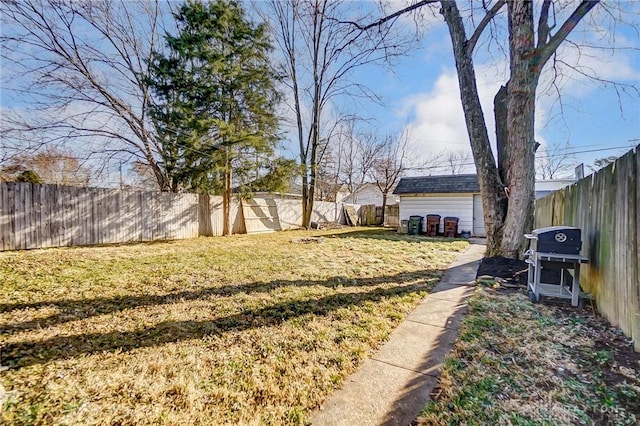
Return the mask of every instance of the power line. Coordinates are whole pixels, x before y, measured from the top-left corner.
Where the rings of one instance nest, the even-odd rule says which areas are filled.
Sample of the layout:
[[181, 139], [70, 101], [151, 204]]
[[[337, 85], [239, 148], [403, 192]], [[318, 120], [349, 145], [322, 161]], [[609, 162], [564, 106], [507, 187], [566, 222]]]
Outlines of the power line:
[[[621, 146], [605, 148], [578, 151], [557, 153], [548, 155], [542, 155], [536, 157], [538, 158], [552, 158], [567, 155], [572, 155], [586, 153], [606, 151], [617, 150], [615, 149], [633, 148], [632, 146], [624, 145], [626, 146]], [[427, 170], [445, 168], [450, 168], [452, 165], [440, 165], [419, 167], [407, 168], [407, 170]], [[456, 164], [456, 166], [468, 166], [475, 165], [475, 162], [468, 162]]]

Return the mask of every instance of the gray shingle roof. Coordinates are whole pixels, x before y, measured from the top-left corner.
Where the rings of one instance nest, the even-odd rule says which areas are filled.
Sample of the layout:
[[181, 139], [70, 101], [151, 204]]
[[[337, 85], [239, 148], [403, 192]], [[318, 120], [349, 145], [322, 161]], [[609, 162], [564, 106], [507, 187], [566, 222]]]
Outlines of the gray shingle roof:
[[394, 194], [421, 194], [444, 193], [480, 193], [480, 188], [476, 174], [466, 174], [462, 175], [425, 176], [415, 177], [406, 177], [401, 179], [393, 193]]

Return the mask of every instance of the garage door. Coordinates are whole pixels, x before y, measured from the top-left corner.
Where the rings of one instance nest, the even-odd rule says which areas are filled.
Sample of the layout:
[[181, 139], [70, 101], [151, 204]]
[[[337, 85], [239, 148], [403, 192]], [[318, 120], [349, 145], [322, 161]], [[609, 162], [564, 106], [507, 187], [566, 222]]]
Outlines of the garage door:
[[481, 195], [478, 194], [473, 196], [473, 236], [486, 236], [484, 225], [483, 208]]

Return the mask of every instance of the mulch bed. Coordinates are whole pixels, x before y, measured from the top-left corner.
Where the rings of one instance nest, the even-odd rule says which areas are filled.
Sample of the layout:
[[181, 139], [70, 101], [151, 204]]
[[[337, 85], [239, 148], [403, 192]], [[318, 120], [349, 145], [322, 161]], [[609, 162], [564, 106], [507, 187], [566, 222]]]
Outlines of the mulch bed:
[[495, 257], [485, 258], [482, 260], [477, 273], [477, 277], [482, 277], [484, 276], [498, 278], [502, 281], [526, 285], [527, 265], [524, 260], [511, 259], [499, 256], [493, 256]]

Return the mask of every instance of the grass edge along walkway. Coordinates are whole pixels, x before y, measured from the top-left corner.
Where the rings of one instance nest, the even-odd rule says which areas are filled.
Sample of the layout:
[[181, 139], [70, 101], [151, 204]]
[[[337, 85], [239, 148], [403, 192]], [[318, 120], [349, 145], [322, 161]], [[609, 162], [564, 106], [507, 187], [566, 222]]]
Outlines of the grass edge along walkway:
[[443, 360], [455, 340], [460, 322], [466, 310], [466, 299], [473, 291], [473, 287], [466, 285], [474, 282], [479, 262], [486, 248], [479, 244], [472, 244], [466, 251], [458, 254], [439, 282], [424, 301], [394, 330], [386, 344], [362, 365], [358, 371], [348, 378], [342, 388], [333, 393], [325, 402], [321, 408], [311, 415], [311, 424], [318, 425], [406, 425], [415, 419], [428, 401], [430, 393], [436, 385]]
[[447, 357], [434, 398], [426, 407], [417, 421], [418, 425], [487, 424], [540, 425], [571, 424], [602, 424], [632, 425], [640, 423], [640, 354], [634, 352], [631, 342], [589, 307], [582, 309], [569, 307], [564, 304], [531, 304], [524, 292], [507, 292], [481, 287], [469, 301], [469, 313], [464, 321], [454, 349]]

